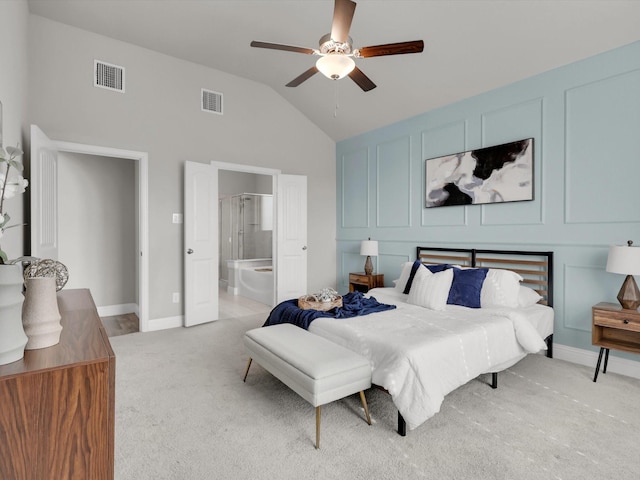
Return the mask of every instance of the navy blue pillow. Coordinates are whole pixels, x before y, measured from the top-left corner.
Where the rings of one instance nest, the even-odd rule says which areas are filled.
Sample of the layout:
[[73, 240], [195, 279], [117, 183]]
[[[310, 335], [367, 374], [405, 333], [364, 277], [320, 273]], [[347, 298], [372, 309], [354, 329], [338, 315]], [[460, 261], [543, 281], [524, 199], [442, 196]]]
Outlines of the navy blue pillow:
[[408, 294], [410, 290], [413, 281], [417, 270], [421, 265], [421, 261], [417, 260], [413, 263], [409, 277], [403, 291], [404, 294]]
[[447, 302], [449, 304], [458, 305], [473, 308], [481, 308], [481, 292], [482, 286], [488, 272], [488, 268], [468, 269], [464, 269], [454, 268], [454, 275]]
[[[420, 266], [423, 266], [420, 260], [415, 260], [413, 264], [411, 270], [408, 280], [403, 291], [404, 294], [408, 294], [415, 276], [416, 272]], [[448, 264], [438, 264], [434, 265], [423, 265], [428, 269], [433, 273], [437, 273], [445, 270], [452, 267]]]
[[428, 268], [432, 273], [436, 273], [452, 268], [451, 265], [447, 264], [437, 264], [435, 265], [430, 265], [426, 266], [427, 270]]

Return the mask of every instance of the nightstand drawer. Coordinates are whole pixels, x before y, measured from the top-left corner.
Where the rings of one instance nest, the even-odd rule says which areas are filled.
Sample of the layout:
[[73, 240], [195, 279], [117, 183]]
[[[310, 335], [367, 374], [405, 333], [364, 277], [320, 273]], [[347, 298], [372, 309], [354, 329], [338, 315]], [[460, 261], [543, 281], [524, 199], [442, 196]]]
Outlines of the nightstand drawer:
[[352, 283], [357, 283], [367, 285], [371, 284], [370, 283], [370, 277], [366, 275], [362, 275], [351, 273], [349, 275], [349, 281]]
[[384, 286], [384, 274], [376, 274], [366, 275], [365, 273], [361, 273], [349, 273], [349, 292], [359, 291], [365, 293], [370, 289]]
[[637, 332], [640, 332], [640, 319], [637, 313], [626, 314], [624, 311], [616, 312], [609, 311], [605, 312], [594, 310], [593, 324], [597, 326], [609, 327], [612, 328]]

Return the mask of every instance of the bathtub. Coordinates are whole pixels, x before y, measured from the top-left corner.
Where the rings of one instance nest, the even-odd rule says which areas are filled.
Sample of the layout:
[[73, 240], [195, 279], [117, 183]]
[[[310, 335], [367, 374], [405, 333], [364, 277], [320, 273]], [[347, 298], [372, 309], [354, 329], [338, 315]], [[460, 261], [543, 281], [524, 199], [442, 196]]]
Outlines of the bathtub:
[[227, 288], [228, 292], [234, 295], [239, 295], [273, 307], [274, 287], [274, 279], [271, 259], [247, 259], [245, 260], [229, 260], [227, 263], [229, 274], [229, 284]]

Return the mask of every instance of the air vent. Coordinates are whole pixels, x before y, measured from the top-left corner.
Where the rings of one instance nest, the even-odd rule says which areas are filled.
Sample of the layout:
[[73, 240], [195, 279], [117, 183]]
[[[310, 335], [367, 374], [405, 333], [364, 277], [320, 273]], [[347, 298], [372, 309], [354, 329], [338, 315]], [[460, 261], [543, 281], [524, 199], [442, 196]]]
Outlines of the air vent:
[[223, 115], [223, 98], [222, 94], [217, 92], [203, 89], [201, 91], [201, 110], [208, 112]]
[[104, 62], [98, 60], [94, 60], [94, 86], [123, 93], [125, 92], [125, 71], [124, 67], [114, 65]]

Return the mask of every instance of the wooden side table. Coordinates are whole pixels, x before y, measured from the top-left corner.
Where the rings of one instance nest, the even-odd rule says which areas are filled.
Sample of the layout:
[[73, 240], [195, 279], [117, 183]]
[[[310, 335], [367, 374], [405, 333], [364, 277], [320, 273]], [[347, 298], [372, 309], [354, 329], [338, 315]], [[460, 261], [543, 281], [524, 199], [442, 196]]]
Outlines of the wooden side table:
[[617, 350], [640, 354], [640, 312], [637, 310], [628, 310], [624, 309], [618, 304], [602, 302], [592, 307], [592, 344], [600, 347], [596, 369], [593, 381], [596, 382], [602, 359], [603, 353], [605, 353], [605, 357], [603, 373], [606, 373], [609, 354], [609, 350], [612, 348]]
[[370, 289], [384, 286], [384, 274], [377, 274], [367, 275], [363, 272], [359, 272], [357, 273], [349, 273], [349, 292], [359, 291], [365, 293]]

